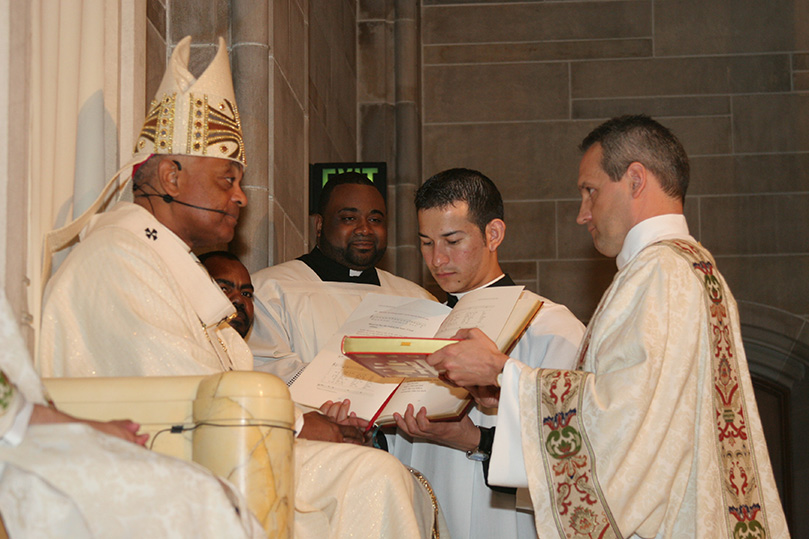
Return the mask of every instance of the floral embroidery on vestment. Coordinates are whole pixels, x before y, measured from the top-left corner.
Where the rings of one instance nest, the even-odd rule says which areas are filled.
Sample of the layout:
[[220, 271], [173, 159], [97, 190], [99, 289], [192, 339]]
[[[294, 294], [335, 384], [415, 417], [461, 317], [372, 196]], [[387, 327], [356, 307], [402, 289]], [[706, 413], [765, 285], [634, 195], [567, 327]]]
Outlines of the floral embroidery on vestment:
[[709, 253], [699, 246], [690, 242], [681, 240], [668, 240], [660, 243], [670, 247], [680, 256], [687, 260], [704, 286], [707, 296], [710, 317], [712, 345], [713, 400], [715, 412], [716, 449], [723, 482], [722, 496], [728, 512], [725, 519], [727, 526], [727, 536], [735, 539], [764, 538], [769, 536], [754, 449], [748, 432], [747, 417], [743, 388], [740, 382], [738, 360], [723, 286], [714, 269], [714, 263]]
[[579, 412], [582, 404], [583, 387], [590, 372], [540, 369], [538, 377], [538, 403], [541, 438], [544, 442], [543, 461], [546, 474], [552, 483], [550, 494], [557, 527], [562, 537], [587, 538], [600, 538], [604, 539], [621, 537], [613, 518], [609, 511], [595, 476], [595, 462], [589, 442], [586, 437]]

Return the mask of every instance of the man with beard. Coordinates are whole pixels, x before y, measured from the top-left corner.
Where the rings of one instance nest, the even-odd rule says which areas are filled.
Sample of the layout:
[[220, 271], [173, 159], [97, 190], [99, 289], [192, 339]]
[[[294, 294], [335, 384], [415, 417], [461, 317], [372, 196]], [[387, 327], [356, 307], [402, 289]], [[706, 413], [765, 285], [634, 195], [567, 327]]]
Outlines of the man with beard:
[[309, 253], [291, 261], [261, 270], [254, 275], [256, 313], [255, 326], [247, 341], [255, 357], [255, 369], [276, 374], [287, 382], [306, 364], [310, 362], [368, 293], [375, 293], [433, 299], [431, 294], [417, 285], [375, 267], [384, 254], [387, 246], [387, 215], [384, 201], [380, 193], [368, 178], [359, 173], [349, 172], [334, 176], [324, 185], [315, 219], [316, 247]]
[[212, 279], [217, 283], [236, 309], [236, 316], [229, 321], [229, 325], [239, 333], [245, 340], [252, 325], [254, 316], [253, 293], [254, 289], [247, 269], [235, 255], [226, 251], [214, 251], [203, 254], [199, 258], [200, 262], [205, 266]]

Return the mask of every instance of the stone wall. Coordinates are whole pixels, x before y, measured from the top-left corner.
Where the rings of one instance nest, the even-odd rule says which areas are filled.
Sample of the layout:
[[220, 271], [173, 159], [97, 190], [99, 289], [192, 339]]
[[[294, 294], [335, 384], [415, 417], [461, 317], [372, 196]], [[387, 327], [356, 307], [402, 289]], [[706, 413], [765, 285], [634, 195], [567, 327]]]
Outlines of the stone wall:
[[422, 13], [423, 87], [423, 177], [453, 166], [476, 168], [490, 176], [500, 187], [506, 201], [507, 238], [502, 250], [505, 268], [522, 284], [568, 306], [586, 321], [615, 270], [613, 264], [593, 250], [588, 233], [574, 222], [579, 203], [575, 185], [579, 155], [576, 146], [589, 130], [612, 115], [646, 112], [668, 126], [681, 138], [691, 158], [693, 173], [685, 210], [693, 233], [713, 252], [737, 297], [806, 316], [809, 308], [809, 210], [809, 4], [788, 0], [762, 3], [751, 0], [669, 1], [497, 2], [423, 0]]

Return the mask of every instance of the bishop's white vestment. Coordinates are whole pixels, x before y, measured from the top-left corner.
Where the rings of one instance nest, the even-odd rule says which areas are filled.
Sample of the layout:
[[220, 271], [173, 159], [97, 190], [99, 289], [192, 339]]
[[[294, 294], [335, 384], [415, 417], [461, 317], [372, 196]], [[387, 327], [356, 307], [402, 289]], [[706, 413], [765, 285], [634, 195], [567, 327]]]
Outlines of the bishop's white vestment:
[[[511, 430], [497, 427], [489, 480], [500, 485], [530, 486], [539, 534], [544, 537], [560, 536], [694, 538], [743, 537], [789, 537], [772, 472], [743, 349], [736, 303], [709, 253], [690, 237], [683, 215], [664, 215], [645, 220], [630, 230], [617, 261], [619, 270], [590, 322], [580, 351], [579, 371], [532, 369], [511, 358], [504, 369], [503, 386], [514, 388], [505, 395], [519, 394], [519, 401], [499, 402], [499, 423], [512, 425], [518, 413], [522, 426]], [[513, 465], [524, 460], [524, 467]]]
[[[252, 370], [253, 357], [245, 342], [225, 321], [236, 310], [182, 241], [142, 207], [122, 201], [111, 211], [93, 216], [80, 241], [50, 281], [44, 299], [40, 352], [40, 362], [43, 376], [92, 376], [193, 375], [215, 373], [227, 370]], [[294, 448], [296, 494], [295, 537], [415, 537], [429, 535], [432, 525], [432, 509], [429, 499], [407, 469], [386, 453], [363, 446], [296, 440]], [[367, 468], [376, 470], [376, 476], [366, 473]]]
[[7, 531], [11, 537], [231, 537], [264, 537], [264, 532], [239, 494], [228, 483], [219, 480], [202, 467], [153, 452], [129, 442], [102, 433], [83, 423], [28, 424], [34, 404], [46, 405], [43, 388], [34, 370], [4, 294], [0, 290], [0, 368], [3, 376], [0, 380], [0, 509]]

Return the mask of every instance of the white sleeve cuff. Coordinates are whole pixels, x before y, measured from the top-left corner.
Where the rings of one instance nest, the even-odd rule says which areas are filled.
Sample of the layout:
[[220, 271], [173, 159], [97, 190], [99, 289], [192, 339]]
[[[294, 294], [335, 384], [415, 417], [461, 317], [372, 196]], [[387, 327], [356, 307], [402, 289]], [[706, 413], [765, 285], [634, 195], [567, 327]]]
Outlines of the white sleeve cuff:
[[529, 368], [516, 360], [510, 358], [504, 366], [498, 409], [496, 429], [489, 469], [488, 479], [490, 484], [501, 486], [516, 487], [528, 487], [523, 458], [519, 403], [519, 382], [522, 369]]

